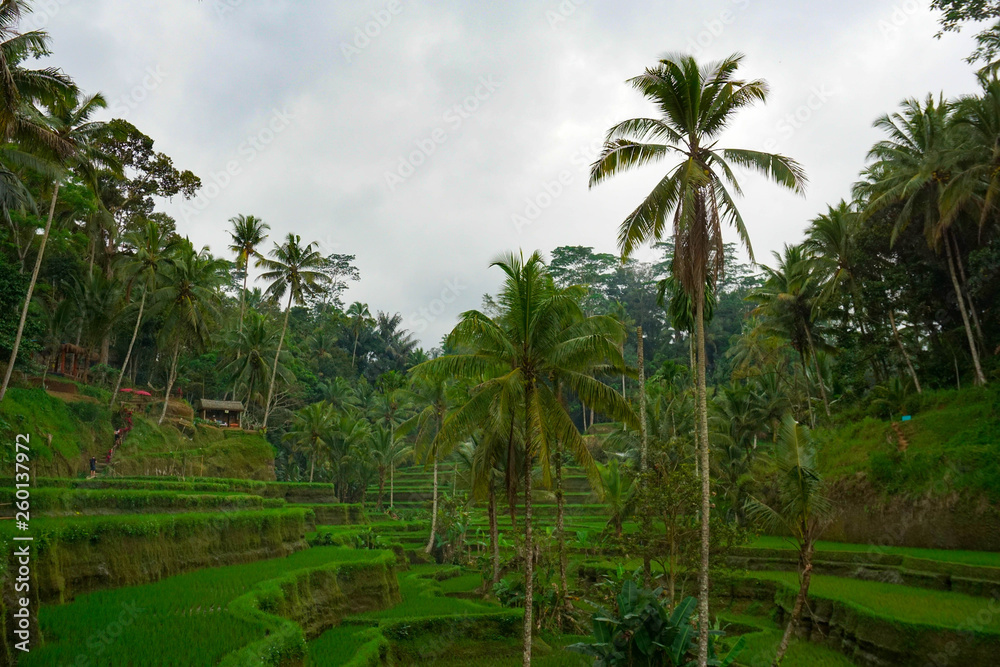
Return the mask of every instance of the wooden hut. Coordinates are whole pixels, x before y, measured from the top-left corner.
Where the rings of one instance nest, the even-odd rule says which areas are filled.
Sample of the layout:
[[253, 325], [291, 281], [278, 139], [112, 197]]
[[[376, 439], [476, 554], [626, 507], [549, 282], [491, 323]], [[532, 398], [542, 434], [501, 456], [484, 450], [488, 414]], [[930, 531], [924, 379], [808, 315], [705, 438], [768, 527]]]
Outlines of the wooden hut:
[[240, 415], [245, 409], [240, 401], [225, 401], [205, 399], [197, 399], [194, 406], [196, 416], [224, 428], [238, 428], [240, 424]]
[[49, 373], [78, 380], [83, 379], [88, 371], [92, 363], [99, 360], [99, 355], [84, 348], [70, 343], [63, 343], [56, 354], [51, 359], [49, 365]]

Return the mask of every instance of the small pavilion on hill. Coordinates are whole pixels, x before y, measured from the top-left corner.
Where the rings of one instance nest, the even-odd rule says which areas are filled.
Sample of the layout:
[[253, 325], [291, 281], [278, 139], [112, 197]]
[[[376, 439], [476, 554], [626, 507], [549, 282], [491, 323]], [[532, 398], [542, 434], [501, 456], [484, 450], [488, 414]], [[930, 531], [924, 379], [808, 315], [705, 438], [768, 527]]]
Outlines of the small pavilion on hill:
[[221, 427], [230, 428], [238, 428], [240, 424], [240, 415], [245, 409], [240, 401], [227, 401], [204, 399], [197, 399], [194, 406], [196, 416], [207, 421], [212, 422]]

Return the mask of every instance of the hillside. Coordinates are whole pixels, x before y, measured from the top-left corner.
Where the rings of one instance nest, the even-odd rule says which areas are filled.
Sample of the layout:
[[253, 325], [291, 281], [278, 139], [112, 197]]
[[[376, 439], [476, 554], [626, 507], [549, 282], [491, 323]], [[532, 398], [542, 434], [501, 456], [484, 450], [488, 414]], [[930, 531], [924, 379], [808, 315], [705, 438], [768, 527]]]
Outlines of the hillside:
[[[202, 424], [192, 425], [190, 421], [168, 420], [162, 425], [157, 425], [158, 406], [150, 405], [132, 415], [133, 427], [110, 463], [116, 475], [186, 475], [274, 480], [274, 449], [260, 434], [234, 430], [227, 431]], [[78, 394], [48, 392], [42, 389], [12, 388], [0, 408], [0, 432], [8, 443], [18, 434], [28, 434], [30, 438], [32, 465], [35, 477], [73, 477], [86, 474], [90, 455], [98, 458], [103, 469], [104, 459], [114, 440], [113, 416], [108, 407], [110, 393], [86, 387]], [[7, 452], [3, 465], [9, 467], [11, 453]]]
[[816, 430], [821, 469], [833, 488], [840, 519], [833, 527], [831, 538], [851, 542], [894, 544], [919, 547], [1000, 550], [1000, 389], [995, 385], [986, 388], [974, 387], [959, 391], [936, 391], [908, 397], [905, 403], [912, 419], [903, 422], [899, 413], [891, 420], [847, 414], [840, 417], [841, 427]]

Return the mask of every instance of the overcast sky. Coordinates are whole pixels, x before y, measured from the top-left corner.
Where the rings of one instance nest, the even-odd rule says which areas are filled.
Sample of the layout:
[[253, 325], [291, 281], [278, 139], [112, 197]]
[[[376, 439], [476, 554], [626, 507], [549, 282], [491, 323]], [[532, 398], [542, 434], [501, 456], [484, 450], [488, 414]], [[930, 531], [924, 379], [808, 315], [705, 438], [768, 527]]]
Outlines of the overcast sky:
[[663, 166], [652, 166], [587, 190], [586, 166], [597, 156], [604, 132], [612, 123], [653, 111], [625, 82], [666, 52], [687, 51], [709, 60], [744, 52], [743, 76], [766, 78], [772, 89], [767, 105], [744, 112], [723, 139], [722, 145], [773, 150], [800, 160], [811, 179], [806, 198], [791, 195], [753, 175], [744, 175], [742, 211], [761, 262], [785, 242], [798, 242], [808, 220], [848, 193], [876, 135], [871, 122], [907, 97], [942, 92], [948, 97], [976, 91], [973, 68], [962, 61], [972, 49], [971, 30], [935, 40], [938, 23], [924, 2], [725, 0], [694, 2], [611, 2], [607, 0], [322, 2], [318, 0], [46, 0], [31, 21], [52, 33], [55, 62], [89, 92], [103, 91], [115, 113], [139, 126], [181, 168], [194, 170], [206, 185], [198, 202], [163, 202], [182, 233], [224, 255], [229, 217], [239, 213], [259, 215], [271, 225], [273, 239], [294, 231], [329, 252], [354, 254], [363, 279], [345, 295], [376, 310], [399, 311], [425, 347], [434, 347], [465, 309], [480, 307], [482, 293], [495, 290], [500, 278], [486, 266], [499, 252], [585, 245], [613, 253], [617, 226], [663, 174]]

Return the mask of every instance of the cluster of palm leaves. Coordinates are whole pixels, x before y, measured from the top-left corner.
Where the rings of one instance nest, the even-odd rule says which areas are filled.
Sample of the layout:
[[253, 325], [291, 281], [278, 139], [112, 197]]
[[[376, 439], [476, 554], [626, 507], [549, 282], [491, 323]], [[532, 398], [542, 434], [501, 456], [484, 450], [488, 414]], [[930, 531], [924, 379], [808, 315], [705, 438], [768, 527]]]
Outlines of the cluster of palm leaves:
[[377, 511], [393, 507], [394, 470], [412, 456], [415, 450], [401, 427], [414, 413], [421, 395], [408, 389], [402, 377], [388, 375], [375, 388], [362, 379], [354, 387], [344, 378], [337, 378], [324, 388], [324, 399], [296, 411], [282, 439], [290, 448], [290, 453], [305, 462], [305, 469], [298, 473], [286, 471], [288, 478], [331, 482], [339, 498], [344, 502], [357, 502], [363, 500], [369, 485], [376, 481], [378, 488], [376, 506]]
[[23, 0], [4, 0], [0, 6], [0, 117], [0, 212], [14, 232], [23, 270], [28, 246], [34, 239], [34, 229], [14, 222], [13, 215], [37, 213], [38, 205], [27, 183], [39, 179], [47, 185], [37, 190], [50, 198], [36, 257], [0, 393], [1, 401], [9, 384], [56, 209], [60, 187], [65, 180], [74, 179], [96, 191], [98, 170], [119, 171], [121, 167], [117, 160], [101, 148], [100, 142], [111, 131], [106, 124], [92, 120], [95, 113], [107, 105], [100, 94], [87, 96], [60, 70], [52, 68], [31, 69], [30, 60], [48, 54], [49, 36], [43, 31], [19, 32], [19, 26], [31, 7]]

